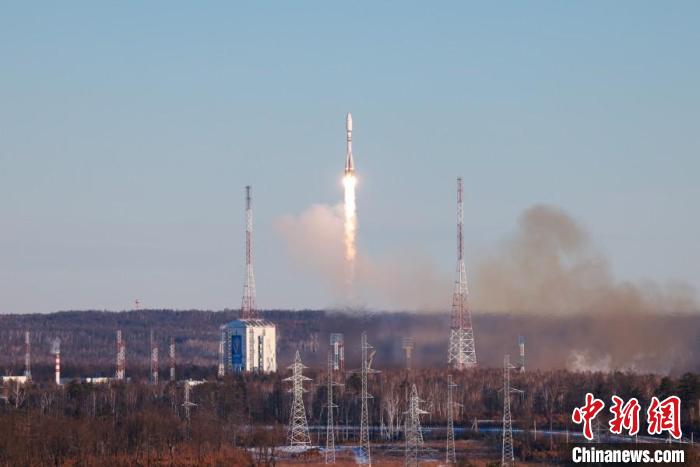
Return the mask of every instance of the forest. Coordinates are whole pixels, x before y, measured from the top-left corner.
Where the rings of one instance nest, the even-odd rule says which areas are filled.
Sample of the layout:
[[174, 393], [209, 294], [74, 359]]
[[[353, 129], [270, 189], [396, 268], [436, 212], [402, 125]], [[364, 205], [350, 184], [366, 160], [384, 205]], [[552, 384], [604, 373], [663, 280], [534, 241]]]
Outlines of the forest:
[[[279, 446], [285, 445], [291, 398], [285, 372], [266, 375], [259, 374], [231, 375], [219, 381], [212, 378], [191, 388], [189, 411], [184, 405], [184, 384], [165, 382], [155, 385], [138, 382], [130, 383], [88, 384], [75, 382], [59, 387], [49, 383], [5, 384], [0, 405], [0, 465], [276, 465]], [[614, 394], [624, 398], [637, 397], [644, 407], [652, 396], [678, 395], [682, 400], [682, 417], [684, 437], [697, 432], [700, 425], [699, 415], [700, 378], [693, 373], [674, 378], [618, 372], [608, 373], [574, 373], [563, 370], [551, 371], [511, 372], [511, 384], [522, 390], [522, 394], [511, 396], [514, 426], [524, 428], [581, 430], [569, 421], [573, 408], [582, 404], [587, 390], [605, 400]], [[406, 402], [411, 385], [415, 383], [427, 414], [422, 417], [423, 428], [444, 428], [446, 421], [446, 370], [389, 370], [370, 376], [369, 389], [374, 397], [370, 404], [370, 423], [380, 429], [372, 435], [378, 440], [401, 440]], [[460, 405], [455, 417], [455, 425], [468, 430], [458, 432], [458, 438], [472, 438], [480, 435], [473, 430], [475, 418], [482, 424], [501, 420], [503, 402], [502, 397], [503, 370], [495, 369], [453, 372], [456, 388], [453, 396]], [[356, 443], [360, 409], [360, 380], [356, 373], [336, 373], [333, 378], [344, 385], [335, 388], [337, 443]], [[323, 446], [325, 440], [327, 373], [309, 368], [310, 382], [306, 384], [305, 405], [313, 442]], [[527, 437], [516, 436], [516, 449], [521, 460], [532, 461], [557, 458], [559, 440], [543, 437], [538, 444]], [[492, 443], [499, 443], [501, 438], [493, 438]]]
[[[519, 335], [525, 338], [528, 367], [548, 370], [567, 369], [574, 371], [624, 371], [679, 376], [687, 372], [700, 372], [700, 314], [655, 314], [614, 312], [577, 314], [572, 315], [483, 313], [477, 310], [472, 315], [479, 367], [500, 368], [504, 353], [516, 354]], [[162, 356], [166, 355], [170, 338], [175, 339], [179, 364], [213, 368], [218, 360], [219, 325], [239, 317], [239, 310], [208, 311], [196, 310], [135, 310], [118, 312], [102, 311], [68, 311], [44, 314], [0, 314], [0, 374], [20, 374], [23, 370], [25, 349], [24, 332], [31, 332], [32, 362], [52, 364], [51, 346], [55, 339], [61, 340], [61, 356], [66, 376], [109, 376], [115, 373], [116, 329], [121, 329], [126, 343], [127, 372], [136, 377], [139, 368], [148, 366], [150, 332], [153, 331]], [[290, 364], [295, 350], [300, 350], [304, 363], [312, 367], [324, 367], [330, 333], [343, 332], [345, 339], [345, 351], [348, 369], [359, 365], [359, 344], [361, 331], [368, 331], [369, 342], [377, 349], [376, 364], [377, 369], [402, 368], [405, 364], [401, 341], [405, 336], [414, 339], [413, 364], [420, 369], [445, 366], [449, 328], [449, 313], [384, 313], [367, 311], [285, 310], [265, 310], [260, 314], [277, 325], [278, 367], [283, 368]], [[89, 368], [90, 374], [74, 373], [76, 366]]]

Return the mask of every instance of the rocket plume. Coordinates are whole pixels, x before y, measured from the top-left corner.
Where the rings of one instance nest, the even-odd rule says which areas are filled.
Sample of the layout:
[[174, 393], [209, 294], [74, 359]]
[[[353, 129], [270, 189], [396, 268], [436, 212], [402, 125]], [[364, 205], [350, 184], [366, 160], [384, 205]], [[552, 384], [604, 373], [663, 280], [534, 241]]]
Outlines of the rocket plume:
[[355, 191], [356, 183], [352, 150], [352, 115], [348, 113], [346, 119], [346, 158], [344, 175], [343, 179], [344, 193], [344, 209], [345, 213], [344, 228], [344, 236], [346, 255], [346, 260], [348, 264], [348, 282], [351, 286], [354, 279], [354, 266], [356, 254], [356, 246], [355, 244], [357, 223]]
[[345, 228], [345, 235], [346, 257], [347, 261], [352, 265], [356, 255], [355, 239], [356, 231], [356, 209], [355, 194], [356, 178], [352, 173], [343, 177], [344, 192]]

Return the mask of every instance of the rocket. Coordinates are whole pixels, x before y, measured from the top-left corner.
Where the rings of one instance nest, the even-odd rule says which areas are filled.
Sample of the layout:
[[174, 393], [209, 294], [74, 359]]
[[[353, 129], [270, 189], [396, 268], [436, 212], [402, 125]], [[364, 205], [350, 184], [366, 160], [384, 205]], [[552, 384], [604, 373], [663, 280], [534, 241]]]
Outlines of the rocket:
[[345, 175], [354, 175], [354, 165], [352, 151], [352, 118], [351, 113], [348, 113], [346, 117], [346, 152], [345, 171]]

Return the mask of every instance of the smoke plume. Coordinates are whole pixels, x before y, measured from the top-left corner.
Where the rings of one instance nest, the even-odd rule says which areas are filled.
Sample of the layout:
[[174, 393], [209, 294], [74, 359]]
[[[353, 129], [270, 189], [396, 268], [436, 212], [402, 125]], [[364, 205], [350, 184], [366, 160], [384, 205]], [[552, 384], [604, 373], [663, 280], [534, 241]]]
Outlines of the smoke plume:
[[388, 253], [381, 257], [369, 257], [359, 248], [356, 254], [354, 268], [353, 295], [349, 298], [347, 284], [347, 264], [344, 225], [345, 219], [344, 206], [313, 205], [297, 216], [287, 215], [277, 220], [277, 230], [281, 235], [294, 262], [316, 277], [321, 283], [330, 288], [337, 299], [337, 307], [345, 309], [350, 308], [361, 309], [365, 308], [419, 311], [446, 311], [449, 306], [453, 280], [450, 274], [441, 273], [428, 256], [415, 251], [404, 251]]
[[630, 313], [688, 312], [698, 310], [692, 288], [681, 284], [667, 287], [651, 284], [640, 285], [615, 280], [606, 259], [593, 245], [587, 232], [562, 210], [552, 206], [536, 205], [524, 211], [519, 220], [519, 228], [516, 234], [502, 245], [498, 252], [480, 263], [477, 267], [473, 289], [476, 307], [485, 311], [525, 312], [564, 314], [581, 313]]

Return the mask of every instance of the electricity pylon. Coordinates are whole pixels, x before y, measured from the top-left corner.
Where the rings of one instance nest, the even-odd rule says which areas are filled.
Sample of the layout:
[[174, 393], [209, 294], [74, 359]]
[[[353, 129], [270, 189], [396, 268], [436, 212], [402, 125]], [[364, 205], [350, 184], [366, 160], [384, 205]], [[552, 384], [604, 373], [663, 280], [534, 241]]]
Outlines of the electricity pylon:
[[507, 353], [504, 357], [504, 381], [502, 390], [504, 399], [502, 437], [502, 466], [514, 466], [514, 455], [511, 410], [510, 405], [510, 393], [522, 393], [523, 391], [510, 387], [510, 370], [516, 368], [510, 364], [510, 357]]
[[307, 391], [303, 387], [303, 381], [310, 381], [310, 378], [303, 376], [302, 372], [305, 367], [301, 361], [299, 352], [297, 349], [294, 362], [288, 368], [292, 370], [292, 376], [284, 379], [284, 381], [291, 381], [293, 385], [289, 392], [293, 393], [293, 400], [290, 417], [289, 438], [289, 442], [290, 446], [310, 446], [311, 444], [303, 398], [303, 393]]
[[419, 452], [423, 446], [423, 439], [420, 421], [420, 415], [429, 413], [420, 408], [420, 403], [423, 402], [418, 396], [415, 384], [413, 384], [409, 400], [408, 409], [406, 412], [405, 427], [405, 467], [416, 467], [418, 464]]
[[463, 250], [463, 226], [464, 222], [463, 199], [463, 179], [458, 177], [457, 232], [457, 251], [458, 255], [457, 274], [453, 295], [451, 324], [448, 349], [448, 365], [457, 370], [461, 370], [476, 367], [477, 363], [471, 315], [467, 302], [468, 292], [466, 273]]
[[361, 394], [361, 412], [360, 435], [360, 447], [359, 464], [371, 465], [371, 454], [369, 438], [369, 425], [368, 402], [374, 397], [368, 393], [368, 375], [379, 372], [371, 368], [372, 361], [375, 354], [372, 346], [367, 343], [367, 333], [363, 332], [361, 336], [361, 347], [362, 361], [360, 370], [362, 383]]
[[450, 373], [447, 380], [447, 437], [446, 460], [446, 464], [456, 464], [455, 442], [454, 433], [454, 409], [455, 403], [453, 399], [453, 389], [458, 386], [453, 381], [453, 377]]
[[335, 433], [336, 429], [334, 421], [333, 409], [338, 407], [333, 401], [333, 388], [342, 385], [334, 381], [334, 360], [332, 352], [328, 352], [327, 396], [327, 421], [326, 440], [325, 463], [328, 464], [335, 464], [336, 459], [335, 456]]

